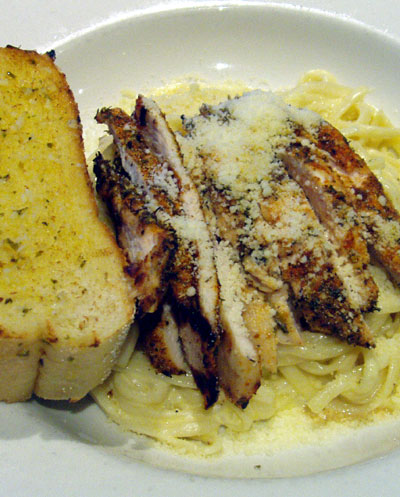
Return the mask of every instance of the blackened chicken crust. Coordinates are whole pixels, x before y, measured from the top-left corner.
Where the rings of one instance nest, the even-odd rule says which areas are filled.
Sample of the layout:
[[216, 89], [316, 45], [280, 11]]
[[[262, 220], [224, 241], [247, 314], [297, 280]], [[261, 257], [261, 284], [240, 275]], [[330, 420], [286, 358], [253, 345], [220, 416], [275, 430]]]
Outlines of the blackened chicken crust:
[[108, 207], [111, 216], [116, 230], [117, 241], [124, 253], [127, 263], [124, 270], [133, 280], [136, 293], [138, 315], [155, 312], [164, 296], [168, 285], [168, 273], [176, 245], [173, 231], [160, 224], [151, 212], [147, 209], [145, 200], [142, 193], [131, 182], [122, 168], [118, 157], [112, 162], [104, 160], [100, 153], [94, 158], [94, 170], [97, 180], [96, 187], [99, 194]]
[[337, 262], [343, 269], [343, 280], [353, 304], [364, 312], [370, 312], [376, 309], [378, 294], [378, 288], [373, 279], [368, 268], [370, 261], [367, 244], [363, 235], [364, 230], [360, 217], [349, 202], [346, 188], [332, 164], [332, 158], [317, 146], [312, 135], [301, 128], [297, 128], [296, 133], [299, 139], [291, 143], [282, 154], [282, 159], [291, 177], [300, 184], [319, 219], [326, 229], [330, 239], [338, 255]]
[[330, 124], [324, 121], [318, 130], [317, 135], [318, 146], [330, 154], [337, 171], [346, 187], [349, 197], [352, 206], [359, 216], [365, 228], [365, 236], [372, 257], [385, 267], [390, 276], [396, 283], [400, 284], [400, 216], [394, 207], [392, 202], [386, 194], [381, 184], [362, 158], [352, 150], [344, 136]]
[[[168, 277], [168, 281], [174, 298], [174, 311], [178, 322], [180, 336], [186, 360], [204, 397], [206, 407], [212, 405], [218, 397], [218, 384], [216, 360], [216, 351], [219, 343], [220, 335], [218, 316], [218, 291], [211, 250], [206, 246], [207, 240], [202, 240], [207, 232], [198, 202], [198, 194], [186, 175], [182, 165], [179, 150], [174, 136], [166, 124], [164, 117], [157, 108], [152, 108], [152, 102], [147, 102], [147, 116], [152, 118], [148, 123], [138, 122], [120, 109], [101, 109], [95, 118], [100, 122], [107, 124], [116, 144], [123, 168], [136, 188], [142, 192], [149, 210], [161, 224], [167, 226], [174, 234], [176, 245]], [[166, 144], [169, 150], [154, 150], [153, 142]], [[201, 231], [202, 236], [196, 238], [190, 231], [191, 227]], [[205, 257], [207, 261], [207, 268], [202, 261]], [[207, 270], [207, 278], [202, 274]], [[149, 133], [154, 137], [148, 140]]]
[[221, 337], [221, 330], [219, 318], [219, 290], [210, 238], [202, 210], [198, 191], [184, 167], [180, 150], [174, 134], [169, 127], [164, 115], [154, 101], [139, 95], [133, 115], [139, 132], [148, 148], [158, 159], [170, 183], [166, 187], [168, 197], [175, 201], [178, 208], [175, 212], [170, 211], [171, 223], [175, 228], [179, 247], [175, 253], [173, 273], [170, 280], [171, 287], [174, 298], [174, 307], [178, 322], [180, 336], [184, 353], [198, 387], [202, 391], [207, 407], [215, 403], [218, 397], [219, 387], [217, 361], [216, 357]]
[[140, 345], [144, 350], [156, 370], [168, 376], [184, 374], [189, 370], [183, 354], [179, 333], [179, 326], [172, 310], [171, 304], [165, 301], [156, 312], [145, 315], [138, 323], [140, 331]]
[[[353, 303], [345, 286], [334, 247], [327, 239], [325, 230], [319, 221], [302, 188], [288, 173], [282, 161], [277, 157], [273, 160], [265, 159], [258, 142], [254, 148], [246, 141], [238, 152], [230, 153], [226, 145], [234, 119], [236, 130], [242, 121], [244, 127], [251, 123], [251, 110], [245, 119], [242, 114], [244, 107], [234, 116], [231, 111], [238, 99], [252, 98], [248, 95], [214, 106], [203, 107], [199, 115], [187, 122], [188, 139], [196, 142], [196, 155], [206, 182], [211, 182], [217, 197], [219, 184], [219, 171], [225, 164], [224, 175], [230, 164], [235, 164], [235, 174], [241, 174], [237, 192], [234, 173], [228, 179], [234, 183], [228, 185], [219, 202], [214, 201], [210, 204], [221, 212], [221, 204], [225, 206], [224, 213], [230, 211], [240, 224], [246, 226], [241, 240], [247, 247], [250, 253], [266, 253], [264, 270], [271, 278], [281, 282], [274, 291], [279, 291], [285, 285], [288, 289], [288, 297], [294, 308], [305, 321], [310, 331], [334, 335], [350, 343], [368, 347], [373, 346], [373, 337], [363, 318], [361, 308]], [[247, 179], [245, 171], [248, 163], [251, 164], [265, 162], [258, 171], [258, 183]], [[212, 136], [210, 149], [204, 147], [195, 141], [197, 132], [202, 137], [207, 135], [208, 127]], [[276, 135], [275, 155], [279, 152], [285, 141], [282, 136]], [[243, 183], [251, 194], [246, 197], [242, 196]], [[269, 183], [266, 190], [258, 186], [261, 181]], [[261, 216], [252, 214], [259, 209]], [[246, 146], [251, 151], [246, 155]], [[233, 201], [235, 210], [230, 209]], [[266, 144], [269, 137], [266, 130]], [[274, 101], [270, 105], [280, 105]], [[241, 221], [241, 217], [246, 218], [246, 222]]]

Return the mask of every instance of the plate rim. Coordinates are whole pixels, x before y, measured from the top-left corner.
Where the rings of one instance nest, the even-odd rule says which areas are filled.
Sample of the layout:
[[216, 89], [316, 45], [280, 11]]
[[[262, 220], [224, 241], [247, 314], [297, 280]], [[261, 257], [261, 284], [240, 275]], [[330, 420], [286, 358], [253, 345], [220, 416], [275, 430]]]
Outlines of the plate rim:
[[[250, 7], [254, 5], [266, 5], [281, 8], [285, 8], [296, 9], [300, 8], [317, 14], [329, 15], [337, 19], [341, 19], [347, 22], [355, 22], [362, 25], [367, 28], [371, 28], [379, 33], [389, 37], [393, 39], [398, 43], [400, 39], [399, 34], [394, 34], [396, 35], [385, 33], [381, 27], [373, 27], [368, 24], [353, 18], [347, 18], [346, 15], [343, 15], [328, 11], [324, 10], [315, 9], [312, 7], [297, 6], [292, 4], [288, 4], [285, 2], [247, 2], [239, 1], [237, 2], [223, 2], [225, 6], [226, 4], [230, 7], [233, 6], [237, 6]], [[205, 480], [205, 478], [186, 475], [179, 473], [181, 479], [184, 481], [187, 488], [195, 488], [193, 483], [198, 484], [199, 481]], [[67, 43], [72, 39], [81, 36], [90, 31], [75, 31], [75, 32], [67, 36], [72, 36], [72, 38], [68, 38], [68, 37], [61, 39], [57, 42], [56, 47]], [[221, 5], [221, 2], [190, 2], [192, 6], [188, 8], [199, 8], [200, 4], [203, 4], [200, 6], [207, 8], [212, 8], [211, 3], [215, 6]], [[40, 446], [44, 442], [45, 447], [47, 443], [46, 439], [43, 439], [39, 436], [33, 435], [30, 440], [32, 440], [35, 445], [38, 441]], [[115, 19], [105, 24], [98, 24], [93, 26], [90, 30], [95, 30], [99, 28], [104, 25], [110, 25], [116, 22], [118, 22], [122, 19]], [[53, 451], [62, 451], [63, 449], [56, 443], [50, 443], [51, 449]], [[75, 441], [70, 441], [71, 454], [75, 456], [76, 448]], [[144, 14], [136, 13], [138, 14], [131, 17], [137, 17], [140, 15], [151, 15], [157, 12], [161, 12], [157, 10], [154, 12]], [[251, 483], [250, 488], [256, 489], [257, 487], [258, 490], [262, 488], [259, 484], [255, 485]], [[64, 481], [65, 489], [73, 488], [69, 486], [67, 481]], [[171, 11], [176, 10], [170, 6], [164, 11]], [[157, 470], [162, 475], [165, 477], [165, 470]], [[311, 480], [318, 481], [318, 475], [309, 479]], [[225, 486], [226, 490], [230, 484], [231, 486], [231, 481], [226, 479], [228, 485]], [[3, 447], [0, 447], [0, 453], [5, 450]], [[291, 485], [285, 487], [287, 490], [291, 488]], [[107, 495], [117, 495], [117, 493], [110, 493]], [[132, 472], [132, 468], [128, 469], [129, 474]], [[88, 458], [91, 450], [87, 450]], [[333, 470], [330, 474], [334, 474], [337, 470]], [[231, 495], [236, 495], [235, 492], [230, 492]], [[17, 461], [12, 461], [11, 463], [17, 464]], [[280, 484], [279, 486], [283, 489], [284, 485]], [[16, 487], [17, 491], [23, 489]], [[104, 495], [106, 494], [99, 493], [96, 495]], [[218, 481], [223, 482], [223, 479], [219, 479]], [[99, 486], [98, 489], [101, 493], [101, 489]], [[118, 490], [125, 490], [122, 487]], [[400, 24], [398, 28], [400, 34]], [[0, 470], [0, 474], [5, 470]], [[22, 493], [18, 493], [18, 495], [23, 495]], [[52, 482], [56, 483], [53, 478]], [[85, 483], [89, 484], [89, 480]], [[186, 6], [189, 3], [189, 2], [186, 2]], [[212, 479], [207, 479], [207, 480], [212, 481]], [[77, 488], [73, 490], [78, 490], [78, 486]], [[144, 1], [139, 3], [145, 3]], [[183, 6], [179, 8], [184, 8]], [[167, 2], [168, 4], [171, 2]], [[187, 486], [189, 483], [189, 487]], [[114, 487], [115, 489], [118, 487]], [[68, 495], [67, 493], [64, 495]], [[272, 493], [269, 495], [273, 495]]]

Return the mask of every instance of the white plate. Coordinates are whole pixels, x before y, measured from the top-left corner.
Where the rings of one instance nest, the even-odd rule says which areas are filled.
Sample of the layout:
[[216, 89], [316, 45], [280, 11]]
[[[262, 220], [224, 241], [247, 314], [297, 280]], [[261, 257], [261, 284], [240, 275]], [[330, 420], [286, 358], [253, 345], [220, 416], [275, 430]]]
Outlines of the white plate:
[[[302, 9], [282, 2], [241, 2], [241, 5], [217, 7], [214, 2], [185, 2], [184, 8], [174, 2], [138, 1], [52, 1], [44, 8], [44, 2], [20, 1], [11, 7], [8, 1], [1, 0], [0, 43], [44, 50], [56, 47], [58, 64], [66, 74], [80, 106], [84, 127], [89, 128], [97, 107], [117, 102], [122, 89], [132, 87], [143, 90], [175, 76], [195, 73], [220, 79], [232, 78], [268, 80], [272, 88], [293, 84], [304, 71], [314, 68], [327, 68], [348, 85], [363, 84], [376, 89], [371, 101], [384, 108], [398, 124], [398, 73], [400, 58], [400, 2], [353, 1], [351, 7], [343, 0], [304, 0]], [[276, 480], [235, 480], [203, 478], [155, 468], [132, 459], [131, 453], [140, 454], [144, 445], [133, 440], [126, 445], [126, 437], [106, 421], [96, 406], [84, 401], [75, 406], [32, 401], [24, 404], [0, 405], [0, 495], [118, 496], [133, 495], [144, 497], [200, 495], [217, 496], [289, 495], [328, 496], [334, 495], [371, 496], [396, 495], [400, 457], [400, 450], [358, 465], [306, 477]], [[390, 432], [383, 435], [384, 443], [378, 447], [371, 445], [371, 456], [396, 445], [400, 433]]]

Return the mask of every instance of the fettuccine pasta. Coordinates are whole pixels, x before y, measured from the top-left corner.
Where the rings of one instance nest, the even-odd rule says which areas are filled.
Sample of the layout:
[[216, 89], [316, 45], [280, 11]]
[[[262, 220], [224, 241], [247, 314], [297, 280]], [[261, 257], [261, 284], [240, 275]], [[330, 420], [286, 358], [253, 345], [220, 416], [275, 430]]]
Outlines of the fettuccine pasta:
[[[203, 399], [190, 374], [170, 377], [156, 373], [143, 353], [135, 349], [136, 335], [132, 335], [113, 374], [105, 383], [94, 390], [93, 397], [112, 420], [128, 430], [148, 436], [185, 454], [209, 456], [222, 453], [225, 447], [246, 452], [260, 450], [255, 441], [264, 432], [268, 440], [287, 445], [287, 437], [318, 419], [318, 427], [350, 423], [368, 423], [400, 414], [400, 395], [397, 389], [400, 373], [400, 290], [391, 283], [379, 267], [370, 267], [380, 291], [378, 305], [380, 310], [366, 316], [366, 320], [375, 338], [376, 347], [372, 349], [352, 346], [333, 337], [307, 332], [303, 333], [304, 344], [300, 346], [280, 343], [278, 347], [278, 370], [276, 374], [264, 373], [261, 387], [244, 410], [235, 406], [221, 394], [219, 401], [207, 411], [203, 406]], [[363, 157], [381, 182], [396, 208], [400, 210], [400, 129], [393, 126], [384, 113], [366, 102], [368, 90], [363, 87], [353, 89], [339, 84], [331, 74], [320, 70], [308, 72], [294, 88], [279, 92], [288, 104], [315, 111], [341, 131], [359, 155]], [[180, 114], [194, 115], [203, 102], [215, 104], [229, 96], [239, 94], [248, 89], [245, 85], [230, 83], [212, 86], [204, 82], [181, 81], [153, 92], [153, 97], [164, 111], [172, 128], [177, 132], [181, 131]], [[124, 101], [127, 111], [134, 102], [127, 93]], [[296, 436], [300, 443], [307, 437]], [[273, 433], [277, 426], [281, 431]]]

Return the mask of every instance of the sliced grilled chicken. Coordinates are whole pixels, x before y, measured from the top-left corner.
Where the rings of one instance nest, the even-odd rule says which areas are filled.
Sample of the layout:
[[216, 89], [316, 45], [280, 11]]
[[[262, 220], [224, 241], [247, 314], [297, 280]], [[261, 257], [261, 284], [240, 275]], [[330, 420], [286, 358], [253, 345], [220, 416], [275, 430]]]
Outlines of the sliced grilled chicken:
[[276, 262], [272, 259], [267, 263], [261, 254], [257, 258], [257, 252], [245, 245], [249, 237], [245, 234], [246, 216], [235, 208], [235, 202], [231, 199], [227, 198], [223, 191], [219, 191], [203, 177], [202, 182], [206, 186], [203, 190], [203, 198], [212, 209], [216, 229], [217, 237], [229, 242], [231, 246], [237, 249], [247, 280], [254, 289], [248, 288], [246, 298], [241, 299], [246, 301], [243, 316], [245, 325], [256, 349], [262, 366], [272, 372], [276, 370], [276, 332], [279, 328], [285, 331], [289, 343], [301, 344], [302, 342], [299, 332], [300, 328], [296, 320], [293, 309], [288, 301], [288, 294], [284, 288]]
[[383, 187], [362, 158], [353, 151], [341, 133], [328, 123], [324, 121], [316, 133], [318, 146], [330, 154], [335, 168], [348, 192], [352, 206], [361, 219], [366, 229], [365, 235], [371, 254], [378, 262], [384, 266], [395, 282], [400, 283], [400, 216], [385, 193]]
[[139, 97], [135, 114], [137, 122], [119, 109], [103, 109], [96, 116], [98, 121], [107, 124], [120, 153], [123, 167], [130, 177], [133, 183], [143, 190], [150, 209], [161, 223], [170, 227], [174, 232], [177, 244], [169, 280], [176, 303], [180, 334], [186, 358], [196, 381], [205, 398], [206, 408], [215, 402], [218, 396], [216, 353], [220, 336], [218, 313], [218, 289], [211, 243], [201, 210], [197, 191], [183, 167], [178, 146], [175, 139], [158, 107], [151, 101]]
[[[294, 310], [289, 302], [287, 290], [284, 286], [278, 266], [273, 258], [268, 261], [255, 251], [245, 245], [249, 241], [245, 231], [246, 219], [245, 215], [235, 209], [235, 202], [231, 199], [226, 198], [224, 192], [216, 190], [214, 185], [210, 184], [203, 192], [203, 196], [207, 198], [215, 217], [218, 236], [237, 248], [248, 280], [251, 286], [266, 294], [264, 297], [253, 290], [254, 301], [247, 306], [245, 322], [256, 346], [257, 350], [262, 352], [260, 358], [263, 367], [273, 372], [276, 366], [276, 326], [286, 333], [288, 343], [301, 344], [300, 329]], [[275, 311], [275, 318], [271, 319], [271, 306]], [[260, 329], [262, 314], [265, 321]], [[258, 230], [254, 229], [253, 234]]]
[[[171, 217], [171, 223], [180, 241], [176, 255], [173, 273], [175, 277], [171, 278], [171, 286], [177, 305], [181, 337], [186, 357], [192, 358], [192, 362], [188, 361], [196, 381], [205, 396], [207, 406], [213, 404], [218, 394], [216, 379], [217, 372], [216, 355], [220, 337], [219, 310], [219, 292], [211, 241], [201, 208], [199, 194], [183, 165], [181, 153], [175, 137], [168, 125], [164, 115], [152, 100], [139, 95], [137, 100], [134, 115], [138, 129], [146, 145], [168, 171], [178, 187], [177, 197], [181, 212]], [[212, 389], [215, 380], [215, 391]]]
[[173, 254], [175, 245], [174, 235], [171, 230], [162, 226], [146, 207], [146, 202], [141, 191], [134, 186], [123, 171], [118, 158], [111, 162], [105, 160], [99, 153], [94, 160], [94, 170], [97, 180], [97, 191], [107, 205], [115, 226], [118, 244], [123, 250], [128, 264], [125, 268], [125, 272], [133, 278], [138, 300], [138, 315], [155, 311], [163, 298], [168, 284], [165, 276]]
[[[204, 213], [213, 241], [215, 260], [220, 289], [220, 317], [223, 332], [218, 350], [217, 364], [220, 384], [230, 399], [237, 405], [244, 408], [258, 388], [261, 380], [261, 365], [251, 330], [249, 330], [244, 318], [244, 313], [248, 299], [247, 281], [239, 260], [237, 245], [236, 231], [230, 229], [228, 221], [218, 209], [215, 204], [211, 204], [209, 195], [203, 190], [201, 197]], [[222, 231], [226, 238], [220, 236]]]
[[201, 335], [202, 326], [201, 325], [195, 329], [189, 320], [183, 320], [179, 324], [179, 335], [182, 345], [185, 359], [189, 366], [194, 379], [199, 389], [202, 393], [205, 401], [205, 408], [211, 407], [218, 399], [219, 393], [219, 387], [216, 363], [216, 358], [213, 350], [212, 354], [204, 353], [204, 346], [205, 342], [208, 338]]
[[[228, 242], [215, 240], [216, 267], [220, 285], [220, 315], [223, 332], [218, 350], [218, 371], [220, 384], [231, 400], [237, 405], [244, 408], [258, 388], [261, 381], [261, 362], [255, 346], [252, 333], [249, 329], [248, 325], [251, 320], [250, 311], [247, 317], [247, 324], [245, 318], [246, 307], [252, 302], [247, 289], [247, 282], [236, 251]], [[254, 329], [254, 336], [260, 330]], [[264, 326], [269, 326], [267, 321]]]
[[372, 345], [372, 336], [361, 315], [360, 309], [352, 304], [335, 264], [334, 251], [325, 236], [324, 231], [301, 188], [287, 174], [283, 166], [275, 165], [273, 175], [280, 180], [270, 183], [272, 192], [270, 196], [264, 197], [260, 204], [262, 216], [268, 224], [264, 229], [265, 239], [278, 255], [282, 278], [289, 287], [294, 303], [312, 331], [331, 334], [351, 343], [366, 346]]
[[[192, 286], [182, 286], [183, 281], [177, 280], [177, 284], [173, 288], [178, 302], [186, 302], [188, 295], [192, 302], [184, 305], [198, 309], [218, 336], [218, 284], [215, 269], [212, 245], [201, 207], [199, 193], [184, 166], [179, 146], [162, 113], [157, 105], [151, 100], [140, 95], [136, 101], [135, 116], [138, 128], [147, 146], [169, 172], [178, 188], [177, 194], [180, 210], [178, 219], [172, 219], [172, 224], [183, 240], [190, 245], [192, 250], [197, 252], [194, 263], [197, 282], [197, 291], [196, 296], [190, 296]], [[185, 268], [181, 264], [180, 271]]]
[[268, 303], [266, 295], [256, 289], [248, 288], [249, 297], [244, 309], [243, 316], [244, 321], [250, 333], [258, 355], [261, 366], [269, 372], [274, 373], [277, 371], [277, 324], [274, 318], [275, 312]]
[[246, 218], [240, 240], [253, 253], [259, 253], [259, 260], [265, 260], [265, 268], [272, 267], [274, 277], [280, 276], [282, 282], [288, 286], [290, 297], [312, 331], [333, 334], [352, 343], [367, 346], [372, 345], [372, 336], [362, 317], [359, 309], [352, 305], [338, 271], [332, 246], [326, 238], [324, 231], [301, 188], [288, 175], [283, 164], [276, 154], [277, 149], [292, 140], [293, 130], [290, 111], [284, 103], [267, 93], [257, 91], [212, 107], [207, 105], [202, 109], [201, 114], [186, 124], [193, 152], [189, 152], [189, 167], [195, 170], [200, 167], [210, 183], [232, 201], [235, 211]]
[[312, 141], [312, 137], [303, 130], [298, 130], [301, 139], [290, 144], [282, 154], [282, 158], [290, 175], [302, 188], [321, 222], [327, 228], [330, 240], [339, 256], [336, 265], [346, 288], [349, 297], [354, 305], [365, 312], [373, 311], [376, 307], [378, 289], [368, 269], [370, 260], [366, 243], [363, 237], [363, 227], [359, 217], [353, 208], [346, 200], [346, 189], [325, 153], [318, 149]]
[[183, 353], [179, 336], [179, 329], [178, 324], [173, 314], [170, 303], [165, 302], [156, 313], [146, 315], [143, 319], [139, 321], [141, 345], [149, 358], [154, 368], [158, 371], [169, 376], [183, 374], [187, 372], [188, 368]]
[[[376, 308], [377, 288], [368, 270], [369, 252], [388, 269], [394, 280], [400, 283], [400, 216], [367, 166], [350, 148], [340, 133], [313, 113], [289, 107], [281, 100], [264, 92], [253, 92], [215, 106], [202, 105], [199, 116], [184, 122], [188, 135], [180, 138], [185, 154], [185, 169], [177, 142], [158, 106], [152, 101], [139, 95], [132, 117], [117, 109], [102, 109], [96, 119], [107, 124], [116, 144], [124, 170], [134, 186], [129, 195], [124, 187], [116, 194], [114, 184], [108, 185], [103, 195], [122, 221], [118, 234], [124, 248], [132, 243], [131, 236], [139, 227], [143, 227], [138, 243], [152, 253], [150, 247], [161, 247], [163, 233], [167, 235], [166, 248], [174, 258], [169, 268], [168, 257], [160, 273], [167, 274], [173, 300], [142, 320], [144, 347], [154, 366], [168, 375], [183, 372], [187, 363], [205, 399], [206, 408], [218, 399], [219, 383], [234, 403], [244, 408], [259, 387], [262, 368], [274, 373], [277, 368], [277, 343], [302, 344], [300, 320], [312, 331], [334, 335], [355, 345], [373, 346], [373, 338], [361, 314]], [[157, 273], [141, 291], [141, 308], [143, 312], [153, 311], [164, 296], [166, 284]], [[150, 270], [149, 264], [164, 263], [159, 250], [143, 265], [132, 264], [126, 269], [135, 276]], [[97, 170], [108, 167], [103, 159], [97, 158]], [[121, 174], [116, 163], [111, 175]], [[111, 177], [110, 182], [126, 183]], [[147, 209], [148, 217], [140, 217]], [[162, 287], [157, 291], [157, 280]]]
[[[203, 195], [207, 200], [213, 213], [215, 220], [217, 232], [219, 237], [229, 242], [232, 247], [236, 247], [239, 253], [244, 268], [251, 283], [262, 291], [269, 293], [279, 289], [282, 285], [279, 269], [273, 259], [266, 260], [263, 255], [259, 250], [254, 250], [254, 244], [249, 243], [248, 228], [248, 220], [245, 214], [237, 208], [237, 203], [234, 198], [230, 198], [222, 190], [218, 190], [209, 178], [204, 180], [206, 187], [203, 191]], [[255, 228], [252, 235], [258, 245], [262, 242], [262, 238], [257, 236], [259, 231]]]
[[301, 335], [301, 326], [299, 320], [299, 312], [296, 312], [292, 303], [289, 298], [289, 292], [288, 285], [284, 284], [280, 289], [269, 295], [269, 301], [276, 313], [274, 319], [278, 329], [277, 332], [277, 338], [279, 343], [298, 345], [302, 345], [303, 341]]

